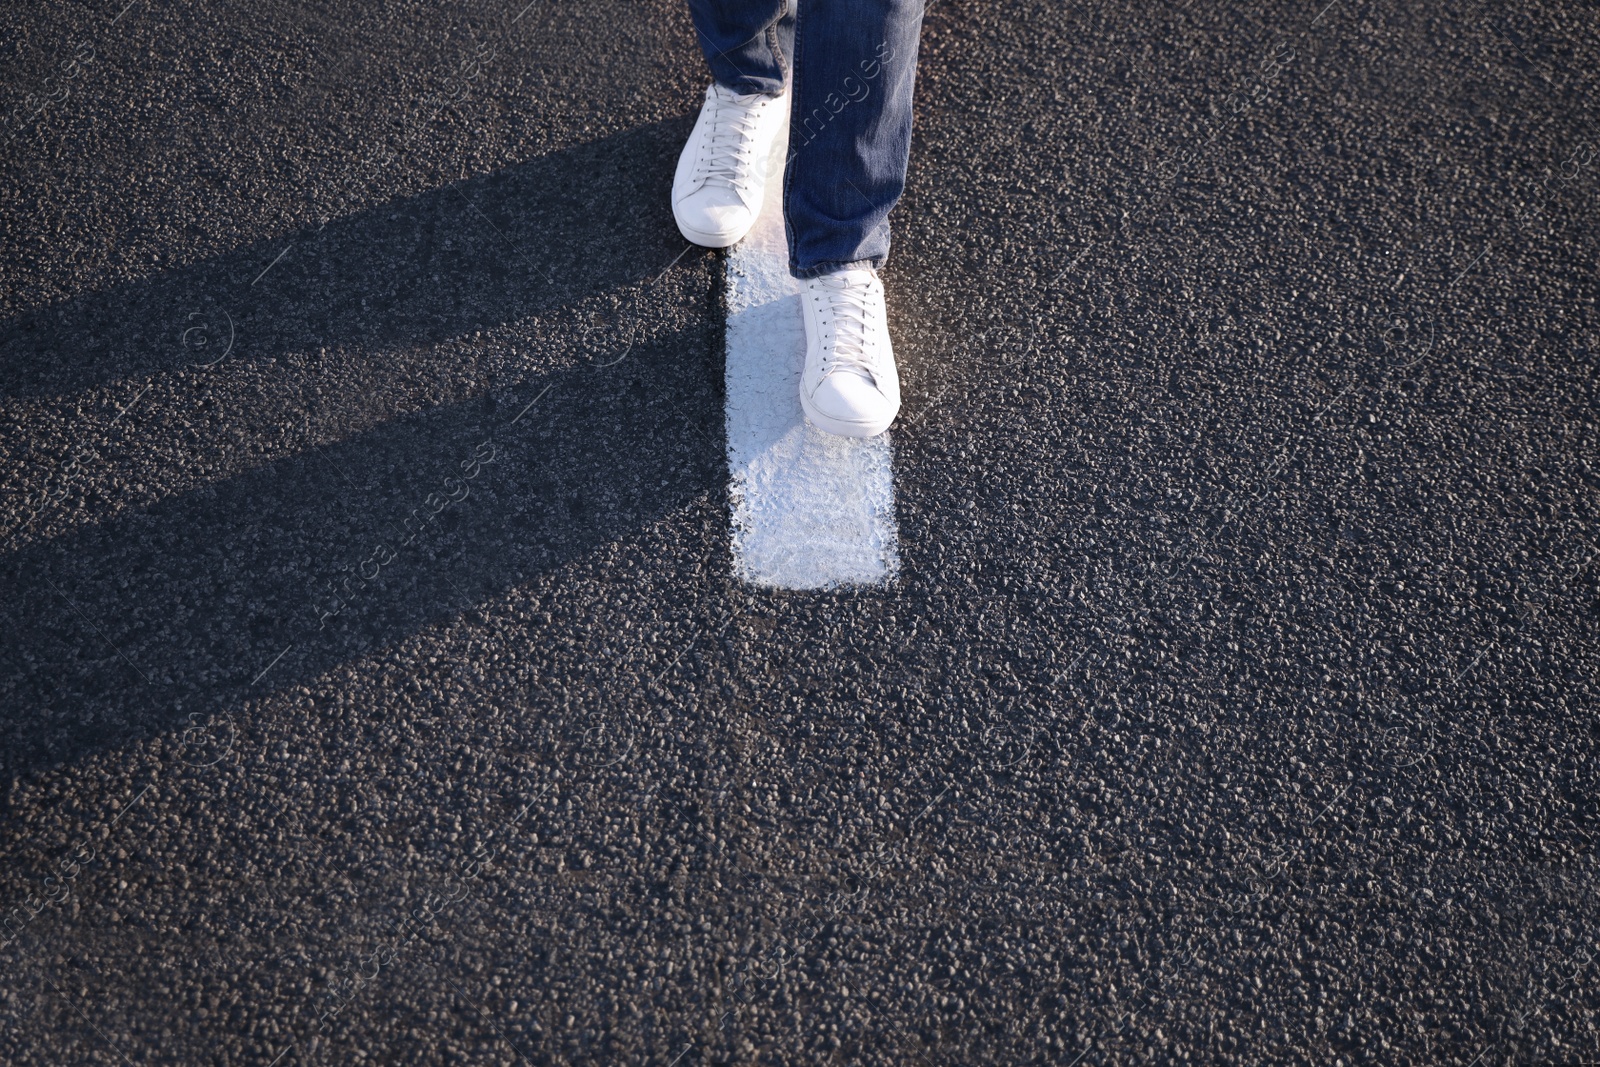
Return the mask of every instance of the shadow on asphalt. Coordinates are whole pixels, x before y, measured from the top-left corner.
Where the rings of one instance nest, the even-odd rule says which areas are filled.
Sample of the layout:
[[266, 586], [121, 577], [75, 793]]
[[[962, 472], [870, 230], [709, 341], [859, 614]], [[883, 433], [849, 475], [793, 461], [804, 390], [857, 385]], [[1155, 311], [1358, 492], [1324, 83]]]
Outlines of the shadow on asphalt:
[[214, 355], [185, 344], [185, 331], [201, 321], [220, 332], [219, 308], [233, 318], [238, 343], [229, 360], [265, 360], [284, 353], [344, 344], [376, 348], [437, 343], [475, 329], [569, 306], [587, 297], [652, 278], [685, 246], [665, 211], [639, 211], [639, 189], [666, 189], [688, 120], [657, 122], [621, 135], [543, 156], [506, 170], [441, 187], [133, 283], [25, 311], [0, 322], [0, 391], [11, 397], [68, 397], [115, 381], [181, 371]]
[[[306, 450], [145, 508], [116, 510], [102, 499], [88, 522], [0, 557], [12, 632], [0, 678], [0, 727], [7, 775], [19, 776], [190, 725], [191, 720], [309, 680], [557, 568], [676, 510], [726, 481], [720, 434], [720, 331], [709, 292], [674, 328], [658, 330], [603, 372], [581, 358], [457, 404], [391, 420], [328, 446]], [[640, 213], [620, 191], [663, 184], [682, 133], [676, 122], [658, 124], [365, 212], [280, 244], [319, 245], [317, 255], [289, 256], [254, 290], [246, 284], [281, 245], [253, 247], [142, 282], [25, 314], [6, 323], [0, 378], [25, 395], [69, 395], [118, 378], [163, 373], [190, 361], [170, 326], [197, 291], [245, 292], [252, 303], [239, 307], [239, 360], [259, 360], [320, 345], [372, 348], [425, 345], [563, 308], [649, 280], [683, 245], [665, 214]], [[494, 222], [465, 239], [463, 220], [480, 212]], [[516, 423], [517, 411], [536, 396], [537, 406]]]

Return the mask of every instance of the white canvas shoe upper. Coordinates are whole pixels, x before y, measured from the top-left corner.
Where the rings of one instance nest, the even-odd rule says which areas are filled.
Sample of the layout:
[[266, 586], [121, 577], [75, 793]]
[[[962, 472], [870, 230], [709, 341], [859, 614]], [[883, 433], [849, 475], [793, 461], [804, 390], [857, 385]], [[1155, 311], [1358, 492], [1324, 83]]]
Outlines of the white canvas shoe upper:
[[854, 269], [807, 280], [801, 293], [807, 337], [806, 361], [800, 387], [801, 405], [811, 423], [828, 432], [851, 437], [871, 437], [887, 429], [898, 412], [900, 401], [899, 385], [888, 328], [883, 285], [875, 270]]
[[773, 142], [785, 125], [790, 96], [738, 95], [714, 82], [708, 89], [698, 120], [681, 154], [675, 176], [672, 194], [673, 213], [681, 232], [690, 242], [709, 247], [725, 247], [738, 241], [750, 230], [763, 204]]

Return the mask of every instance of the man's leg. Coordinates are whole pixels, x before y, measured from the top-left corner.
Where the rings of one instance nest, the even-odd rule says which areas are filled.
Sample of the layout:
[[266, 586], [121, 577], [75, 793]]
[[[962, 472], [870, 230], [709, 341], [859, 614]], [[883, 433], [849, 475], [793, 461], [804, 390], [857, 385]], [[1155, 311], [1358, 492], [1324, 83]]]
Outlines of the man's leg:
[[794, 0], [689, 0], [690, 14], [715, 82], [738, 94], [778, 95], [784, 91], [789, 58], [793, 53], [794, 27]]
[[743, 238], [758, 217], [766, 194], [769, 157], [783, 125], [790, 98], [783, 95], [794, 26], [793, 0], [689, 0], [691, 17], [714, 79], [706, 94], [701, 113], [679, 159], [672, 190], [672, 212], [685, 239], [707, 247], [726, 247]]
[[[784, 181], [784, 203], [792, 271], [801, 278], [813, 278], [854, 267], [881, 268], [890, 250], [888, 215], [903, 190], [912, 126], [912, 101], [923, 8], [922, 0], [799, 0], [794, 51], [794, 95], [790, 116], [789, 154]], [[737, 7], [737, 3], [695, 0], [713, 7]]]
[[877, 273], [890, 252], [888, 214], [903, 192], [912, 124], [912, 101], [923, 8], [923, 0], [799, 0], [797, 18], [789, 149], [784, 182], [784, 207], [792, 273], [804, 280], [801, 300], [808, 346], [800, 384], [800, 402], [808, 421], [829, 433], [868, 438], [888, 429], [900, 407], [900, 394], [882, 282]]

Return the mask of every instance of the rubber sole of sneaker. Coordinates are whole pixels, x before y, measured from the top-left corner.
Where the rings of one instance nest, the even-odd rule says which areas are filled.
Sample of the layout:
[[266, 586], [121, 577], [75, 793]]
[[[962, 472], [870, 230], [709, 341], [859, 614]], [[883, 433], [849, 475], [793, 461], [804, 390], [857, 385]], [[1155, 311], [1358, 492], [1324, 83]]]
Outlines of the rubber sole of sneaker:
[[871, 422], [853, 422], [836, 419], [825, 415], [815, 409], [802, 389], [799, 394], [802, 408], [807, 419], [817, 428], [834, 435], [856, 438], [870, 438], [882, 433], [888, 429], [898, 413], [898, 404], [888, 418]]
[[708, 233], [687, 225], [678, 214], [677, 205], [673, 205], [674, 218], [681, 234], [692, 243], [703, 247], [722, 248], [732, 246], [745, 237], [754, 224], [754, 215], [750, 225], [732, 235]]

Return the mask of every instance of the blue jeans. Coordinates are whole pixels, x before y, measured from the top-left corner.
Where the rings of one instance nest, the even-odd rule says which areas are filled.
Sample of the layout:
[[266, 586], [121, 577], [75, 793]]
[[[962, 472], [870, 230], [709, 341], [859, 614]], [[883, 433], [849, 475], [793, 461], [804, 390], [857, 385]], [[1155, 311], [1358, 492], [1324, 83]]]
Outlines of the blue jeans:
[[890, 247], [888, 215], [903, 191], [911, 137], [913, 92], [923, 8], [923, 0], [798, 0], [765, 0], [688, 0], [693, 21], [715, 81], [734, 92], [781, 95], [793, 65], [790, 131], [783, 194], [791, 273], [806, 279], [852, 267], [882, 267]]

